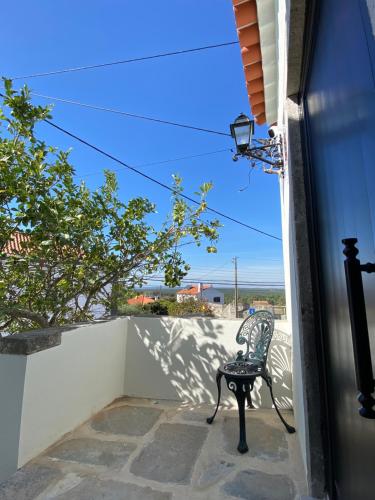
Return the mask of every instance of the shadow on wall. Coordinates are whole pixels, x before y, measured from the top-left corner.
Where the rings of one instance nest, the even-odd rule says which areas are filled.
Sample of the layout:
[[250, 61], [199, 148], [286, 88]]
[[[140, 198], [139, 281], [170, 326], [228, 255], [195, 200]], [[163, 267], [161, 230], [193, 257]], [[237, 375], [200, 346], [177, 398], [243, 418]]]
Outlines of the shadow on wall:
[[[272, 377], [273, 385], [273, 391], [277, 404], [280, 409], [292, 409], [293, 405], [291, 355], [291, 337], [280, 330], [275, 329], [269, 351], [268, 358], [267, 367]], [[269, 390], [265, 382], [258, 377], [252, 394], [255, 407], [272, 408], [272, 403]]]
[[[157, 399], [171, 399], [197, 403], [215, 403], [217, 398], [216, 371], [219, 366], [234, 359], [239, 348], [235, 338], [241, 321], [208, 319], [204, 318], [150, 318], [138, 317], [129, 319], [127, 323], [127, 339], [124, 390], [124, 395]], [[274, 364], [271, 371], [274, 382], [274, 392], [277, 402], [284, 408], [291, 408], [292, 401], [289, 336], [281, 332], [275, 332], [268, 359]], [[257, 382], [253, 392], [254, 405], [269, 408], [272, 404], [266, 384]], [[223, 382], [223, 403], [228, 406], [235, 406], [235, 399]]]

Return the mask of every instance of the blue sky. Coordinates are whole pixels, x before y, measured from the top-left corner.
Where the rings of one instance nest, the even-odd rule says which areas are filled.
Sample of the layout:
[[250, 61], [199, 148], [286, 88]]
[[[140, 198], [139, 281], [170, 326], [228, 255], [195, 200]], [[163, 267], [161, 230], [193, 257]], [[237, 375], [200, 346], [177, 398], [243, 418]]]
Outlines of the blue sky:
[[[229, 0], [145, 0], [141, 2], [126, 0], [61, 0], [54, 2], [48, 0], [6, 2], [2, 7], [2, 53], [1, 74], [9, 77], [77, 66], [94, 64], [237, 40], [232, 4]], [[235, 45], [207, 51], [106, 68], [26, 80], [16, 80], [15, 87], [26, 83], [36, 92], [130, 112], [227, 132], [231, 122], [241, 112], [250, 114], [239, 47]], [[56, 102], [53, 112], [55, 122], [132, 165], [159, 161], [234, 147], [231, 137], [207, 134], [86, 109]], [[254, 171], [248, 189], [239, 192], [248, 183], [248, 163], [244, 160], [234, 163], [230, 151], [208, 156], [143, 168], [144, 172], [166, 183], [171, 183], [171, 175], [176, 172], [183, 177], [186, 194], [191, 195], [202, 182], [211, 180], [215, 186], [208, 199], [210, 206], [261, 229], [281, 237], [279, 189], [277, 177]], [[191, 278], [232, 279], [231, 257], [239, 256], [239, 279], [243, 281], [283, 281], [281, 243], [224, 220], [217, 255], [206, 254], [203, 248], [185, 247], [184, 253], [192, 268]], [[72, 147], [71, 161], [90, 188], [98, 187], [104, 178], [99, 172], [106, 168], [119, 169], [117, 165], [43, 124], [37, 131], [48, 143], [64, 149]], [[129, 171], [117, 171], [121, 195], [126, 199], [138, 195], [147, 196], [157, 204], [160, 219], [170, 208], [170, 196], [167, 192]], [[267, 137], [267, 127], [256, 127], [256, 136]], [[45, 99], [35, 98], [36, 103], [46, 103]]]

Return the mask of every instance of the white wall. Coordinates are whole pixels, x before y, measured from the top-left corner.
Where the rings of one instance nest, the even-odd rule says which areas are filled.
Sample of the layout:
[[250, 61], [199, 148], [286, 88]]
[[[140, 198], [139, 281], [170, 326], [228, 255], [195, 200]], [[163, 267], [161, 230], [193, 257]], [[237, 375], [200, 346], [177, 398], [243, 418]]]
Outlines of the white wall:
[[213, 297], [220, 297], [220, 302], [216, 302], [219, 304], [224, 304], [224, 293], [212, 287], [201, 290], [201, 294], [193, 295], [177, 293], [176, 298], [179, 303], [190, 300], [195, 300], [201, 299], [208, 302], [213, 302]]
[[293, 160], [290, 155], [289, 146], [287, 95], [288, 44], [290, 19], [290, 6], [288, 0], [278, 0], [277, 21], [278, 43], [278, 115], [277, 124], [282, 133], [284, 146], [284, 176], [280, 178], [281, 217], [282, 221], [283, 251], [285, 286], [287, 316], [290, 320], [293, 346], [293, 389], [294, 399], [293, 406], [301, 453], [305, 468], [307, 471], [306, 438], [306, 420], [307, 416], [305, 412], [302, 371], [302, 359], [300, 345], [300, 311], [297, 290], [295, 239], [293, 216], [293, 199], [291, 198], [290, 185], [292, 172], [289, 168]]
[[117, 319], [112, 321], [82, 326], [62, 333], [62, 345], [27, 356], [23, 401], [18, 466], [22, 466], [26, 462], [52, 444], [63, 435], [82, 423], [116, 398], [123, 395], [124, 364], [125, 356], [125, 319]]
[[214, 302], [214, 297], [220, 297], [220, 302], [216, 302], [223, 305], [224, 303], [224, 293], [212, 287], [209, 288], [202, 291], [202, 299], [208, 302]]
[[[235, 340], [237, 332], [242, 320], [232, 320], [201, 318], [191, 318], [187, 319], [167, 317], [157, 318], [133, 317], [127, 322], [127, 357], [125, 367], [125, 381], [124, 390], [126, 395], [160, 399], [169, 399], [189, 401], [196, 403], [212, 403], [216, 401], [217, 391], [215, 378], [218, 366], [235, 358], [237, 351], [244, 347], [238, 345]], [[278, 402], [285, 408], [290, 408], [292, 403], [291, 374], [291, 354], [289, 329], [287, 321], [276, 321], [274, 338], [269, 353], [269, 358], [273, 366], [274, 392]], [[270, 408], [272, 404], [267, 387], [259, 381], [254, 390], [254, 405]], [[231, 393], [224, 389], [224, 401], [233, 403], [234, 399]]]
[[[304, 402], [304, 394], [302, 370], [302, 359], [300, 333], [300, 314], [299, 299], [297, 289], [297, 280], [295, 242], [295, 238], [292, 209], [293, 211], [293, 201], [289, 188], [290, 176], [293, 174], [288, 170], [281, 187], [283, 192], [282, 213], [283, 241], [284, 265], [286, 298], [287, 314], [290, 319], [293, 347], [293, 379], [294, 409], [296, 425], [298, 429], [298, 436], [301, 453], [305, 468], [307, 471], [306, 425], [306, 414]], [[288, 134], [286, 134], [287, 141], [289, 141]]]
[[0, 357], [0, 482], [8, 477], [17, 469], [18, 463], [18, 457], [23, 398], [26, 364], [26, 356], [18, 356], [2, 354]]

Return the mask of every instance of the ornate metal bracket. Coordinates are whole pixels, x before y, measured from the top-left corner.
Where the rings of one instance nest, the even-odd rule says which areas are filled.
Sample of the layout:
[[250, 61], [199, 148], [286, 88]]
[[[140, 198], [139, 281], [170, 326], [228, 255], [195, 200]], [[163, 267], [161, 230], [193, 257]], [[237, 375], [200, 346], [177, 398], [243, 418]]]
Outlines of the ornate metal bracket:
[[271, 138], [269, 139], [257, 139], [253, 141], [256, 145], [242, 153], [237, 153], [233, 156], [233, 160], [236, 161], [240, 158], [244, 157], [250, 160], [253, 168], [261, 166], [264, 173], [283, 175], [284, 171], [284, 167], [282, 153], [282, 143], [276, 138]]
[[357, 385], [359, 392], [358, 400], [361, 405], [359, 413], [362, 417], [370, 419], [375, 419], [375, 411], [373, 408], [375, 404], [375, 400], [372, 395], [375, 389], [375, 383], [373, 375], [370, 345], [368, 331], [365, 300], [363, 287], [362, 272], [372, 273], [375, 272], [375, 263], [371, 263], [361, 264], [356, 257], [360, 251], [356, 248], [357, 238], [349, 238], [341, 240], [345, 247], [343, 252], [346, 257], [344, 264], [345, 270], [349, 308], [356, 375]]

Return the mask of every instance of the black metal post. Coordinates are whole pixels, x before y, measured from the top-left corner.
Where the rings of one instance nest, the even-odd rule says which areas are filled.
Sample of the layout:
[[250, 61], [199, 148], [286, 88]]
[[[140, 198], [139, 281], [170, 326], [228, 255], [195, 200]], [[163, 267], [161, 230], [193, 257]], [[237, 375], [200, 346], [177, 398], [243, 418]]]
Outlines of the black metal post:
[[349, 308], [355, 365], [357, 386], [360, 393], [358, 399], [362, 406], [359, 410], [360, 415], [365, 418], [374, 419], [375, 415], [373, 408], [375, 401], [372, 395], [375, 387], [372, 366], [371, 353], [369, 340], [365, 301], [362, 278], [362, 271], [371, 272], [375, 271], [375, 267], [372, 263], [361, 266], [360, 262], [356, 257], [359, 252], [355, 246], [357, 242], [357, 238], [349, 238], [341, 240], [345, 247], [343, 252], [347, 259], [344, 261]]

